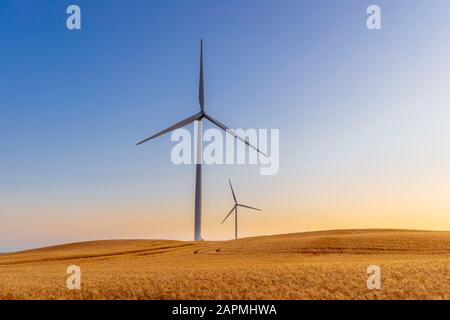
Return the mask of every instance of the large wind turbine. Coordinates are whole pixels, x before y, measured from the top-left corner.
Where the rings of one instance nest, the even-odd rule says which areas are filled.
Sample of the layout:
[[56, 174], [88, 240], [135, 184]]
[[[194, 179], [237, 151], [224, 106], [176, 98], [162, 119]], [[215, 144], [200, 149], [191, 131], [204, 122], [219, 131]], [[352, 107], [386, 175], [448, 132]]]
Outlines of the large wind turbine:
[[201, 40], [200, 61], [199, 93], [199, 98], [200, 112], [177, 123], [137, 143], [139, 145], [167, 133], [187, 125], [193, 122], [197, 122], [196, 143], [196, 171], [195, 194], [195, 225], [194, 240], [198, 241], [202, 240], [201, 233], [201, 219], [202, 201], [201, 197], [202, 191], [202, 140], [203, 133], [202, 126], [202, 120], [205, 118], [218, 127], [232, 135], [237, 139], [241, 141], [258, 152], [264, 155], [266, 155], [256, 147], [251, 145], [248, 141], [237, 135], [234, 131], [215, 119], [205, 112], [204, 78], [203, 73], [203, 40]]
[[256, 208], [238, 203], [230, 180], [229, 181], [229, 182], [233, 198], [235, 203], [233, 207], [222, 222], [222, 224], [224, 223], [233, 212], [234, 210], [235, 218], [235, 239], [238, 239], [238, 207], [242, 207], [254, 210], [261, 211], [263, 210]]

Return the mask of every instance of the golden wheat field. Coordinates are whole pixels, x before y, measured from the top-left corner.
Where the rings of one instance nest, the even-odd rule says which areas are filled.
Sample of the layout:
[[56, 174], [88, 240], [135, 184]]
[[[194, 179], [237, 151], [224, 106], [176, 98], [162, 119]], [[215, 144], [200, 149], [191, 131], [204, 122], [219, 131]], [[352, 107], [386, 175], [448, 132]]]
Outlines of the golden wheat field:
[[[268, 236], [218, 242], [192, 242], [152, 240], [114, 240], [77, 243], [0, 255], [0, 299], [450, 299], [450, 232], [383, 230], [340, 230]], [[66, 288], [67, 268], [70, 264], [81, 267], [81, 290], [70, 290]], [[381, 269], [381, 290], [371, 290], [367, 288], [367, 269], [368, 265], [378, 265]]]

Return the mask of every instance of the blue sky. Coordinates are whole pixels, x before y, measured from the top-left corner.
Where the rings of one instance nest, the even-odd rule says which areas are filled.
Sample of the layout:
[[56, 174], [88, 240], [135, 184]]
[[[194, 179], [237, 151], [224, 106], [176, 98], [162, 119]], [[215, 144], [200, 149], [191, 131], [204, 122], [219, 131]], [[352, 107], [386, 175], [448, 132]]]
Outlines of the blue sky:
[[[217, 225], [231, 204], [227, 181], [231, 177], [243, 198], [266, 209], [263, 216], [242, 217], [242, 236], [335, 228], [370, 227], [395, 227], [450, 230], [449, 203], [443, 192], [449, 185], [449, 103], [450, 3], [446, 1], [351, 1], [268, 1], [143, 1], [57, 1], [5, 0], [0, 3], [0, 35], [3, 44], [0, 53], [0, 146], [0, 251], [79, 240], [129, 237], [190, 239], [192, 235], [194, 167], [173, 165], [170, 161], [170, 136], [163, 137], [147, 145], [135, 147], [137, 141], [197, 111], [199, 38], [205, 39], [206, 106], [209, 113], [233, 128], [278, 128], [281, 136], [280, 173], [272, 177], [261, 177], [256, 166], [218, 166], [205, 168], [204, 234], [206, 239], [224, 239], [232, 237], [232, 225]], [[70, 31], [65, 28], [66, 9], [69, 4], [80, 5], [82, 13], [82, 31]], [[366, 7], [374, 3], [381, 6], [383, 30], [369, 31], [366, 27]]]

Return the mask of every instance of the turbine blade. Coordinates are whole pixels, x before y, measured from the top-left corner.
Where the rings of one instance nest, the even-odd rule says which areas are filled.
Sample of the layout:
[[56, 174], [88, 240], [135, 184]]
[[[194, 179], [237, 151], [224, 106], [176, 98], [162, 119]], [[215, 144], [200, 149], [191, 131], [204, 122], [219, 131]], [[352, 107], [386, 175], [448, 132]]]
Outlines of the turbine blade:
[[201, 41], [200, 66], [200, 70], [199, 87], [199, 100], [200, 108], [203, 113], [204, 109], [204, 85], [203, 64], [203, 38]]
[[139, 145], [160, 136], [164, 134], [182, 127], [191, 123], [196, 120], [197, 120], [201, 119], [202, 115], [202, 113], [198, 113], [181, 121], [173, 125], [166, 129], [159, 132], [154, 135], [143, 140], [137, 143], [137, 145]]
[[257, 208], [245, 205], [239, 204], [236, 205], [242, 207], [255, 210], [259, 211], [263, 211], [262, 210]]
[[205, 118], [206, 118], [211, 122], [220, 128], [232, 135], [237, 139], [243, 142], [247, 145], [255, 150], [260, 153], [267, 157], [267, 155], [256, 147], [250, 144], [249, 142], [238, 135], [231, 129], [226, 126], [210, 116], [211, 115], [205, 114]]
[[229, 182], [231, 189], [232, 193], [235, 203], [237, 203], [237, 200], [232, 186], [231, 181], [229, 178]]
[[223, 224], [228, 218], [236, 208], [236, 204], [230, 211], [222, 222], [221, 224]]

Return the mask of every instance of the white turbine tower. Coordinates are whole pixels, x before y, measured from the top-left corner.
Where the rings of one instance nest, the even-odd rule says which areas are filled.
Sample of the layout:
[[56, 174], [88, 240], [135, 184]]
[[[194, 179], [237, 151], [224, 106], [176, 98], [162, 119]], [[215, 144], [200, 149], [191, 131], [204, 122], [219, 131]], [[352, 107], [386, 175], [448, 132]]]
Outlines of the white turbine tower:
[[202, 201], [201, 197], [202, 191], [202, 140], [203, 133], [202, 126], [202, 120], [205, 118], [218, 127], [232, 135], [237, 139], [241, 141], [258, 152], [264, 155], [266, 155], [257, 148], [253, 146], [247, 141], [239, 136], [231, 129], [213, 118], [205, 112], [204, 82], [203, 69], [203, 40], [201, 40], [200, 65], [199, 92], [199, 98], [200, 112], [173, 125], [137, 143], [139, 145], [167, 133], [187, 125], [193, 122], [197, 122], [197, 130], [196, 135], [197, 139], [196, 144], [196, 172], [195, 195], [195, 219], [194, 226], [195, 224], [194, 240], [198, 241], [202, 240], [201, 233], [201, 219]]
[[230, 179], [229, 182], [231, 190], [235, 204], [231, 210], [222, 222], [222, 224], [224, 223], [233, 212], [234, 210], [235, 218], [235, 239], [238, 239], [238, 207], [242, 207], [254, 210], [261, 211], [263, 210], [256, 208], [238, 203], [236, 198]]

